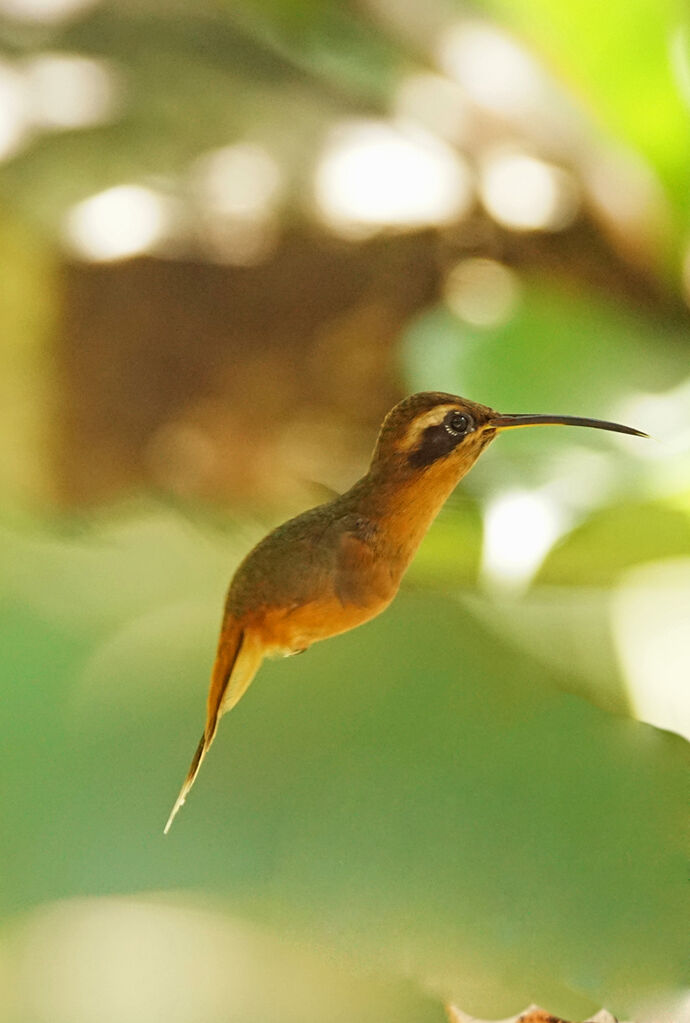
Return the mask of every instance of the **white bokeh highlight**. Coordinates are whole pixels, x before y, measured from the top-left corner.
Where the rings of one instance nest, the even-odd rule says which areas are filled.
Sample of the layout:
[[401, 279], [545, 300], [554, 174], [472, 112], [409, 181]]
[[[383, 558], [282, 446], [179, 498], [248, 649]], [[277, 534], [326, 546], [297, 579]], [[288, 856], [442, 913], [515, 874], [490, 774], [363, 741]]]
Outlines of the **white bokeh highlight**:
[[468, 21], [450, 27], [441, 38], [438, 47], [438, 61], [441, 68], [458, 83], [477, 105], [499, 115], [521, 114], [541, 100], [544, 85], [543, 76], [538, 66], [518, 43], [493, 26], [482, 22]]
[[114, 116], [119, 107], [123, 90], [121, 78], [107, 62], [70, 53], [44, 52], [25, 61], [24, 70], [32, 120], [39, 129], [56, 131], [84, 128], [106, 122]]
[[21, 22], [54, 24], [62, 22], [74, 17], [91, 7], [96, 6], [99, 0], [0, 0], [0, 14]]
[[0, 60], [0, 160], [9, 159], [20, 149], [28, 137], [31, 123], [29, 101], [24, 77], [17, 68], [8, 62]]
[[502, 494], [489, 502], [484, 511], [484, 531], [480, 577], [486, 588], [519, 591], [527, 587], [556, 540], [567, 526], [567, 516], [559, 504], [545, 491], [513, 490]]
[[251, 997], [246, 986], [259, 981], [245, 934], [219, 914], [135, 898], [105, 897], [73, 899], [41, 906], [30, 914], [16, 942], [12, 985], [29, 1018], [40, 1023], [88, 1023], [96, 1018], [103, 1023], [184, 1023], [190, 1019], [217, 1023], [228, 1019], [228, 1013], [238, 1019], [251, 1009]]
[[420, 129], [385, 121], [359, 120], [340, 125], [331, 133], [317, 168], [315, 186], [316, 204], [321, 217], [333, 230], [348, 233], [387, 227], [409, 229], [450, 223], [463, 217], [473, 201], [473, 176], [463, 158], [438, 139]]
[[629, 572], [612, 600], [611, 620], [614, 639], [635, 714], [641, 719], [660, 728], [670, 730], [690, 739], [690, 558], [659, 562], [639, 567]]
[[480, 176], [480, 195], [487, 212], [498, 222], [509, 229], [521, 231], [537, 230], [556, 231], [569, 227], [577, 215], [580, 201], [578, 185], [574, 177], [568, 172], [529, 154], [518, 151], [500, 150], [487, 155], [483, 163]]
[[170, 199], [148, 188], [137, 185], [120, 185], [97, 194], [76, 205], [68, 212], [64, 225], [64, 240], [72, 253], [82, 259], [92, 261], [114, 261], [153, 251], [166, 237], [174, 221], [175, 207]]

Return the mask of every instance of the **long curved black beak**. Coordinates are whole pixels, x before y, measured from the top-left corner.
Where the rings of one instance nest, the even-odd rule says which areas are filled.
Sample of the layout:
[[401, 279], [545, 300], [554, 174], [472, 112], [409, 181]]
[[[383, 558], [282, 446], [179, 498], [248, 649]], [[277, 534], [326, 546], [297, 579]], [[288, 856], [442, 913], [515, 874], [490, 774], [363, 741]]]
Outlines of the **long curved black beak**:
[[627, 426], [607, 421], [578, 417], [551, 415], [537, 415], [508, 414], [504, 415], [497, 415], [491, 418], [488, 425], [498, 430], [502, 430], [520, 427], [548, 425], [560, 425], [586, 427], [642, 437], [649, 437], [646, 433]]

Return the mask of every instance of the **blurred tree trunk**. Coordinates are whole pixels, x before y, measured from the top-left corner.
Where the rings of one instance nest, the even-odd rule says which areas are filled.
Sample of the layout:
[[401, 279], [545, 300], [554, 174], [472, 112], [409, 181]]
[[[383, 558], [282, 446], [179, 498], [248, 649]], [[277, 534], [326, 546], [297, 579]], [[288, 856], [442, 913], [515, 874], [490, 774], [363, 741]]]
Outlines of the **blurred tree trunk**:
[[64, 269], [64, 313], [57, 348], [62, 390], [56, 447], [58, 495], [66, 503], [101, 501], [128, 490], [155, 487], [183, 495], [254, 500], [285, 497], [300, 478], [337, 486], [350, 480], [370, 451], [373, 432], [402, 391], [393, 347], [408, 319], [436, 298], [439, 285], [431, 234], [389, 237], [354, 245], [296, 231], [286, 236], [271, 260], [250, 268], [144, 258], [111, 265], [68, 264]]

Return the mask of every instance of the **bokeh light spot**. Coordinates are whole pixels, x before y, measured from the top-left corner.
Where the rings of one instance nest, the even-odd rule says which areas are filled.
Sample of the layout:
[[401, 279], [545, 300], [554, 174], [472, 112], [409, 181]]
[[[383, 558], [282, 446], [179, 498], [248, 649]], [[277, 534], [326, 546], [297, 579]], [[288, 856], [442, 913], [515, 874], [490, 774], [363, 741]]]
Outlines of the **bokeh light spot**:
[[457, 316], [473, 326], [486, 327], [495, 327], [507, 322], [515, 311], [519, 294], [519, 279], [511, 269], [495, 260], [482, 258], [468, 258], [459, 263], [448, 273], [444, 286], [444, 296], [446, 303]]
[[490, 215], [502, 225], [512, 230], [535, 230], [556, 231], [568, 227], [576, 217], [579, 205], [579, 192], [575, 179], [567, 171], [525, 153], [514, 151], [499, 151], [485, 158], [480, 179], [480, 192], [483, 203]]
[[22, 75], [9, 63], [0, 60], [0, 160], [7, 159], [15, 154], [27, 138], [30, 122], [26, 86]]
[[65, 240], [76, 255], [84, 259], [94, 261], [108, 261], [126, 258], [149, 251], [164, 239], [173, 219], [171, 200], [150, 189], [135, 185], [122, 185], [107, 190], [81, 202], [68, 213], [65, 224]]
[[535, 62], [516, 42], [493, 26], [475, 21], [453, 25], [441, 38], [438, 53], [439, 64], [445, 72], [455, 79], [478, 105], [498, 114], [520, 114], [540, 97], [542, 86], [542, 76]]
[[283, 172], [274, 157], [263, 147], [250, 143], [239, 143], [208, 152], [196, 161], [191, 170], [190, 186], [198, 212], [199, 240], [207, 256], [218, 262], [246, 266], [258, 264], [267, 258], [276, 247], [278, 240], [277, 208], [283, 189]]
[[481, 576], [484, 583], [493, 588], [520, 590], [525, 587], [536, 572], [555, 541], [562, 532], [565, 524], [565, 515], [559, 505], [544, 491], [516, 491], [507, 492], [491, 501], [486, 508], [484, 515], [484, 540], [482, 554]]
[[24, 66], [29, 94], [32, 119], [37, 126], [45, 129], [62, 130], [86, 127], [108, 121], [116, 112], [122, 92], [122, 83], [115, 71], [107, 62], [68, 53], [54, 53], [44, 52], [28, 60]]
[[637, 458], [655, 463], [690, 455], [690, 376], [674, 387], [662, 392], [639, 392], [630, 394], [613, 408], [613, 416], [622, 422], [628, 422], [649, 433], [653, 440], [661, 443], [632, 444], [630, 438], [614, 437], [615, 441]]
[[636, 713], [642, 720], [690, 738], [690, 627], [690, 559], [642, 566], [628, 573], [612, 604], [612, 622], [615, 641]]
[[204, 154], [195, 164], [192, 171], [192, 179], [194, 190], [200, 199], [217, 213], [248, 217], [262, 217], [273, 208], [280, 193], [282, 178], [280, 167], [273, 157], [262, 147], [248, 143], [242, 143], [225, 147]]
[[334, 229], [347, 233], [360, 228], [398, 227], [409, 228], [448, 223], [461, 218], [468, 210], [473, 198], [472, 175], [465, 161], [449, 147], [427, 133], [408, 126], [372, 120], [342, 124], [332, 132], [318, 166], [316, 178], [316, 202], [322, 218]]
[[0, 0], [0, 13], [18, 21], [44, 23], [58, 23], [73, 17], [97, 4], [100, 0]]

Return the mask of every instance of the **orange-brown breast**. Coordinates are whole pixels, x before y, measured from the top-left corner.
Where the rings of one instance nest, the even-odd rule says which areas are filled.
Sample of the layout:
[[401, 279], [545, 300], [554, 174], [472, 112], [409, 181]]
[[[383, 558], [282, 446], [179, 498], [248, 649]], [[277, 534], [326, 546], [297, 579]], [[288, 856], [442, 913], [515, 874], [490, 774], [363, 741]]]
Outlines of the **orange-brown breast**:
[[251, 552], [237, 571], [228, 595], [227, 612], [258, 636], [268, 652], [290, 652], [308, 648], [312, 643], [354, 628], [381, 613], [392, 601], [409, 564], [434, 518], [467, 467], [459, 456], [425, 468], [422, 473], [367, 476], [339, 499], [296, 517], [272, 532]]
[[306, 649], [314, 642], [349, 630], [371, 619], [383, 611], [395, 596], [399, 583], [399, 574], [392, 571], [389, 560], [378, 544], [366, 541], [346, 529], [338, 537], [331, 571], [320, 574], [319, 585], [314, 587], [309, 599], [255, 607], [247, 616], [247, 626], [261, 638], [267, 652], [283, 653]]
[[259, 634], [267, 654], [284, 654], [305, 650], [315, 642], [349, 630], [367, 621], [383, 611], [389, 602], [363, 607], [355, 605], [344, 605], [334, 596], [327, 596], [322, 599], [301, 606], [287, 612], [279, 608], [266, 609], [264, 613], [255, 617], [249, 628]]

